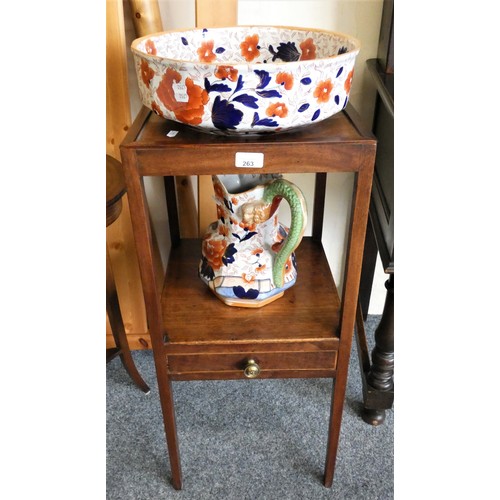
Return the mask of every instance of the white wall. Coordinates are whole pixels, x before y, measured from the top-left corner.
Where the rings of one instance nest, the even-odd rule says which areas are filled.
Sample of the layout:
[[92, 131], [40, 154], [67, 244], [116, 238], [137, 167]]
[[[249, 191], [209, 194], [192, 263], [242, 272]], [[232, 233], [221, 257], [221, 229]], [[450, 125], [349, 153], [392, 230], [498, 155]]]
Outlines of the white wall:
[[[366, 60], [376, 57], [377, 51], [383, 0], [238, 0], [238, 24], [283, 25], [319, 28], [342, 32], [357, 37], [361, 43], [361, 50], [356, 62], [350, 101], [364, 120], [370, 125], [376, 96], [376, 92], [366, 69]], [[345, 258], [345, 251], [354, 175], [350, 174], [328, 174], [326, 208], [328, 215], [325, 219], [323, 238], [325, 250], [337, 285], [341, 288]], [[146, 179], [146, 190], [154, 224], [162, 252], [162, 258], [166, 261], [170, 247], [162, 179]], [[195, 0], [159, 0], [164, 30], [195, 27]], [[383, 286], [384, 276], [379, 264], [369, 313], [381, 314], [385, 292]], [[314, 191], [314, 178], [310, 175], [286, 176], [300, 186], [306, 196], [309, 207], [312, 207], [312, 198]], [[135, 75], [130, 73], [132, 100], [132, 112], [134, 116], [140, 107]], [[126, 28], [130, 41], [134, 38], [132, 24], [128, 22]], [[286, 208], [283, 216], [286, 222], [287, 215]], [[310, 234], [310, 226], [305, 234]]]

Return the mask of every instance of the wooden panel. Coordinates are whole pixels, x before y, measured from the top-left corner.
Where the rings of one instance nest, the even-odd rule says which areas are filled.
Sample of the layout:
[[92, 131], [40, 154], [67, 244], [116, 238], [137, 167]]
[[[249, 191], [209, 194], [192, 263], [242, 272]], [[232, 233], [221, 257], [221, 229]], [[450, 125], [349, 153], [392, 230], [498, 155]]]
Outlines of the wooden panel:
[[[123, 13], [123, 2], [116, 0], [107, 0], [106, 6], [106, 152], [120, 161], [119, 146], [131, 124], [126, 58], [125, 39]], [[144, 302], [128, 207], [128, 200], [126, 195], [122, 198], [123, 204], [122, 214], [107, 230], [107, 242], [109, 247], [111, 263], [115, 277], [126, 332], [142, 333], [147, 331], [147, 326]]]
[[247, 169], [245, 173], [262, 173], [352, 171], [358, 170], [365, 154], [371, 155], [375, 151], [376, 143], [375, 139], [366, 139], [359, 127], [351, 118], [350, 114], [339, 113], [313, 126], [285, 134], [263, 135], [258, 137], [242, 136], [228, 137], [200, 132], [181, 124], [176, 124], [177, 136], [169, 139], [165, 137], [166, 130], [172, 127], [172, 122], [163, 119], [150, 112], [138, 136], [130, 133], [123, 145], [128, 148], [138, 148], [137, 155], [140, 175], [176, 175], [180, 173], [199, 174], [227, 174], [242, 173], [235, 166], [235, 155], [238, 151], [257, 152], [265, 152], [263, 169]]
[[159, 6], [157, 0], [129, 0], [130, 7], [132, 12], [132, 19], [137, 37], [141, 37], [153, 33], [163, 31], [161, 16]]
[[146, 315], [140, 276], [129, 212], [128, 198], [126, 194], [122, 199], [123, 205], [122, 213], [118, 219], [106, 229], [106, 237], [120, 303], [124, 325], [127, 333], [147, 333]]
[[198, 179], [198, 226], [199, 230], [198, 235], [201, 239], [203, 237], [208, 228], [211, 223], [217, 220], [217, 216], [216, 205], [213, 199], [214, 193], [212, 179], [211, 175], [201, 175]]
[[196, 23], [197, 27], [207, 28], [221, 26], [237, 26], [237, 12], [238, 0], [196, 0]]
[[123, 15], [123, 5], [121, 1], [115, 0], [107, 0], [106, 5], [106, 129], [106, 153], [120, 160], [119, 145], [131, 123], [125, 44], [125, 37]]
[[[206, 28], [220, 26], [237, 26], [237, 0], [196, 0], [196, 26]], [[217, 219], [216, 207], [212, 198], [213, 194], [213, 189], [211, 177], [201, 175], [198, 179], [198, 236], [202, 238], [208, 226]]]
[[235, 372], [239, 372], [243, 371], [249, 359], [253, 359], [259, 366], [262, 371], [269, 370], [292, 370], [335, 369], [336, 357], [337, 353], [328, 351], [312, 352], [275, 352], [271, 353], [266, 351], [254, 353], [209, 354], [193, 355], [176, 355], [168, 356], [168, 364], [170, 373], [209, 372], [231, 371]]
[[[149, 333], [140, 334], [128, 333], [127, 338], [130, 350], [140, 350], [151, 349], [151, 339]], [[115, 343], [111, 332], [106, 335], [106, 349], [114, 347]]]
[[[259, 376], [254, 380], [263, 379], [267, 379], [304, 378], [332, 378], [336, 376], [336, 370], [330, 369], [310, 369], [308, 370], [262, 370]], [[248, 380], [244, 375], [242, 371], [214, 371], [210, 372], [193, 372], [178, 374], [180, 373], [174, 373], [170, 375], [171, 380], [175, 381], [202, 380], [234, 380], [243, 379]]]
[[165, 342], [165, 351], [168, 355], [185, 354], [215, 354], [223, 352], [226, 353], [253, 353], [266, 351], [271, 352], [303, 352], [338, 351], [339, 339], [335, 337], [330, 338], [312, 339], [289, 339], [278, 341], [260, 340], [244, 341], [235, 341], [205, 342], [201, 341], [195, 342]]

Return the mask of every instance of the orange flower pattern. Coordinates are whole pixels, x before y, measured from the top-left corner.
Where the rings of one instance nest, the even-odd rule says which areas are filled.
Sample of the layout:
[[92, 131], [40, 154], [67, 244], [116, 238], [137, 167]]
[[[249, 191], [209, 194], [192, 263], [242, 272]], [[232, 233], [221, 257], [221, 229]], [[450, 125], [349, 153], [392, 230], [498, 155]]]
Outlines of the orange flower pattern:
[[344, 83], [344, 89], [348, 95], [350, 92], [353, 77], [354, 69], [350, 71]]
[[250, 35], [246, 37], [244, 41], [240, 43], [241, 54], [247, 62], [250, 62], [260, 55], [259, 47], [258, 42], [259, 44], [259, 36], [256, 34]]
[[180, 73], [175, 70], [168, 68], [163, 77], [157, 89], [157, 95], [166, 108], [173, 112], [178, 120], [184, 123], [194, 125], [198, 125], [202, 122], [202, 118], [204, 111], [204, 106], [208, 101], [208, 94], [206, 90], [194, 84], [191, 78], [186, 78], [185, 82], [188, 98], [188, 102], [177, 102], [173, 88], [174, 82], [179, 83], [182, 79]]
[[142, 60], [140, 70], [141, 68], [141, 78], [145, 85], [149, 88], [150, 84], [150, 82], [155, 75], [155, 73], [153, 69], [151, 69], [147, 62], [148, 61]]
[[221, 269], [223, 263], [222, 259], [226, 250], [227, 244], [226, 240], [223, 236], [219, 238], [208, 238], [203, 241], [202, 248], [202, 253], [207, 260], [209, 265], [215, 270]]
[[271, 104], [266, 110], [266, 112], [267, 116], [272, 117], [276, 117], [285, 118], [288, 114], [288, 109], [285, 104], [281, 102], [276, 102], [278, 103]]
[[157, 92], [157, 96], [165, 106], [169, 110], [173, 111], [182, 105], [176, 101], [175, 96], [173, 89], [173, 83], [179, 83], [181, 80], [181, 76], [179, 72], [171, 68], [168, 68], [163, 77], [158, 87]]
[[238, 75], [238, 70], [231, 66], [218, 66], [216, 71], [215, 74], [216, 77], [223, 80], [227, 78], [229, 80], [233, 82], [237, 81]]
[[194, 84], [191, 78], [186, 78], [186, 85], [188, 97], [188, 101], [179, 111], [175, 113], [177, 118], [184, 123], [194, 125], [198, 125], [202, 122], [202, 118], [204, 111], [204, 106], [209, 100], [206, 90]]
[[200, 43], [202, 44], [197, 50], [198, 57], [200, 62], [211, 63], [216, 59], [216, 55], [213, 51], [214, 45], [214, 41], [212, 40]]
[[313, 95], [317, 100], [318, 103], [325, 103], [329, 101], [331, 92], [333, 88], [333, 83], [332, 85], [331, 79], [326, 79], [328, 80], [320, 81], [315, 90]]
[[311, 60], [316, 58], [316, 47], [312, 38], [307, 38], [305, 41], [300, 44], [300, 46], [302, 53], [300, 57], [300, 60]]
[[279, 84], [283, 85], [286, 90], [291, 90], [293, 86], [294, 78], [292, 74], [284, 72], [279, 72], [276, 77], [276, 82]]
[[150, 39], [148, 39], [145, 43], [145, 48], [147, 53], [152, 55], [156, 55], [157, 54], [157, 50], [155, 45], [153, 41]]
[[219, 182], [215, 182], [214, 185], [214, 192], [216, 197], [222, 202], [224, 199], [224, 193], [223, 188], [222, 188], [220, 183]]

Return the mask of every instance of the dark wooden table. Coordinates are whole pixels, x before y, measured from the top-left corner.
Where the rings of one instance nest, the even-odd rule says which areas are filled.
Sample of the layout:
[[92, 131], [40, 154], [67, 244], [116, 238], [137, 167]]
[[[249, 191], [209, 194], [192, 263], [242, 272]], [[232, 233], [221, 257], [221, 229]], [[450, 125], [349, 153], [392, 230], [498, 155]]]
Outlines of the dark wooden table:
[[[150, 390], [138, 371], [131, 354], [120, 308], [114, 276], [108, 251], [106, 247], [106, 307], [108, 318], [115, 343], [115, 347], [107, 350], [106, 357], [106, 362], [110, 361], [119, 355], [122, 363], [127, 372], [136, 385], [147, 394]], [[122, 198], [126, 191], [121, 162], [106, 154], [106, 227], [112, 224], [120, 215], [122, 208]]]
[[[377, 96], [373, 124], [373, 131], [378, 141], [372, 192], [367, 229], [360, 287], [360, 305], [363, 317], [358, 319], [358, 341], [363, 389], [363, 400], [364, 404], [363, 419], [371, 425], [381, 425], [385, 419], [385, 410], [392, 407], [394, 399], [394, 383], [393, 379], [394, 369], [394, 74], [385, 72], [376, 58], [367, 61], [368, 68], [377, 89]], [[377, 255], [380, 257], [384, 271], [389, 276], [385, 284], [387, 292], [382, 317], [375, 333], [375, 345], [370, 355], [368, 351], [363, 322], [367, 315], [369, 306]]]
[[[245, 379], [254, 372], [257, 363], [261, 378], [314, 377], [335, 377], [323, 483], [328, 487], [332, 484], [335, 466], [358, 297], [360, 274], [376, 147], [376, 141], [369, 131], [363, 130], [353, 108], [300, 131], [273, 135], [228, 137], [206, 134], [161, 118], [143, 107], [121, 146], [122, 159], [142, 280], [174, 487], [182, 488], [182, 479], [171, 380]], [[198, 277], [198, 264], [201, 253], [201, 240], [181, 240], [175, 189], [175, 175], [241, 174], [242, 170], [234, 166], [236, 152], [257, 152], [265, 154], [263, 169], [245, 169], [243, 173], [312, 173], [316, 175], [312, 237], [304, 238], [296, 252], [299, 273], [296, 285], [285, 292], [284, 297], [260, 309], [230, 308], [218, 300]], [[354, 172], [355, 179], [343, 292], [340, 300], [322, 245], [323, 223], [330, 223], [324, 216], [326, 175], [334, 172]], [[143, 176], [164, 176], [172, 248], [165, 278], [155, 274], [149, 212], [143, 184]], [[178, 131], [174, 138], [166, 136], [170, 130]]]

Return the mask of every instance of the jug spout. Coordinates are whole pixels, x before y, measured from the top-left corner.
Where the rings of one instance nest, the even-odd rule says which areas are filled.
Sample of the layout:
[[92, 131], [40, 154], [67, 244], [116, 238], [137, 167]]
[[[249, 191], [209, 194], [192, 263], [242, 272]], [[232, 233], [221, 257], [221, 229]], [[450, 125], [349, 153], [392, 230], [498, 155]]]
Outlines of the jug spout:
[[[202, 246], [202, 256], [199, 267], [199, 276], [225, 304], [243, 307], [260, 307], [273, 301], [282, 296], [285, 290], [295, 283], [297, 274], [294, 251], [300, 242], [304, 231], [307, 215], [304, 197], [298, 187], [276, 174], [236, 175], [212, 176], [218, 220], [211, 224], [204, 235]], [[283, 197], [290, 205], [293, 220], [289, 229], [278, 221], [277, 210]]]
[[230, 174], [226, 175], [220, 175], [216, 176], [230, 194], [238, 194], [240, 193], [271, 181], [282, 177], [281, 174]]

